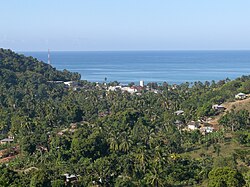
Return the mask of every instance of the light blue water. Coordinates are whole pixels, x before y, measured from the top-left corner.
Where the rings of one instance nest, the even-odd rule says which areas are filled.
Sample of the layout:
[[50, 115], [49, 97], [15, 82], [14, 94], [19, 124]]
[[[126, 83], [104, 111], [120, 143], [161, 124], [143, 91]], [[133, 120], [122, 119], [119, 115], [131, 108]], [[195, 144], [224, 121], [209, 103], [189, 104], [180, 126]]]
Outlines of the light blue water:
[[[212, 80], [216, 81], [228, 78], [233, 79], [241, 76], [250, 74], [250, 51], [144, 51], [94, 52], [57, 52], [51, 51], [51, 65], [60, 70], [66, 69], [70, 71], [77, 72], [81, 74], [83, 80], [103, 82], [106, 76], [108, 82], [111, 81], [117, 81], [123, 83], [135, 82], [137, 85], [140, 80], [144, 80], [146, 82], [161, 82], [165, 81], [172, 84], [175, 83], [179, 84], [188, 81], [188, 82]], [[21, 52], [28, 56], [32, 56], [47, 63], [47, 52]]]

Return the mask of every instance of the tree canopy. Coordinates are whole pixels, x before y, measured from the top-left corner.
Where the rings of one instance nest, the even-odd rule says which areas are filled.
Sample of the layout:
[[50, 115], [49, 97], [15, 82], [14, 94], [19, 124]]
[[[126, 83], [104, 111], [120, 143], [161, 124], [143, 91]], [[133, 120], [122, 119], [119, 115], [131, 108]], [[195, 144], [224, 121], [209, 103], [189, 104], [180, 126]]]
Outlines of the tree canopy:
[[[224, 115], [220, 121], [220, 129], [214, 132], [204, 134], [198, 130], [188, 131], [187, 124], [193, 121], [201, 121], [219, 113], [211, 105], [233, 100], [235, 94], [243, 90], [249, 94], [250, 76], [244, 76], [235, 80], [229, 80], [206, 82], [185, 83], [177, 85], [150, 83], [148, 89], [143, 89], [138, 95], [120, 91], [108, 91], [106, 82], [98, 84], [80, 80], [80, 75], [66, 70], [60, 71], [32, 57], [26, 57], [5, 49], [0, 49], [0, 137], [5, 138], [9, 136], [14, 138], [13, 144], [0, 145], [0, 163], [7, 161], [8, 164], [0, 164], [0, 185], [5, 186], [144, 186], [201, 186], [208, 181], [210, 186], [242, 186], [249, 178], [245, 177], [249, 171], [249, 151], [241, 151], [249, 146], [249, 112], [245, 110], [233, 110]], [[226, 158], [222, 157], [222, 153], [228, 151], [223, 147], [236, 142], [240, 144], [243, 149], [233, 150]], [[230, 167], [218, 166], [217, 161], [222, 159], [227, 163], [232, 163]], [[65, 81], [77, 81], [77, 87], [65, 85]], [[193, 156], [198, 150], [203, 151], [197, 156]], [[178, 115], [174, 112], [181, 110], [183, 114]], [[108, 85], [118, 85], [117, 81]], [[213, 152], [209, 152], [212, 148]]]

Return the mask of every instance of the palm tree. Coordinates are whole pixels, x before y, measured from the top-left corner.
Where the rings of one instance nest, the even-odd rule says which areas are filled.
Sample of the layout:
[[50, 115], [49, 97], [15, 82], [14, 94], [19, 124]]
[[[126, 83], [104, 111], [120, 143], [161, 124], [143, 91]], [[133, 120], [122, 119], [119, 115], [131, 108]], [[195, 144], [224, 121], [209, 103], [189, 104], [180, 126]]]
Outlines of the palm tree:
[[168, 186], [166, 183], [166, 179], [163, 176], [163, 172], [160, 168], [160, 171], [157, 167], [157, 170], [155, 167], [151, 168], [145, 176], [146, 183], [150, 185], [155, 187]]
[[124, 132], [122, 134], [121, 132], [121, 137], [119, 138], [121, 143], [120, 142], [119, 149], [119, 150], [124, 152], [128, 152], [131, 146], [132, 142], [132, 139], [131, 141], [130, 136], [126, 136], [128, 135]]
[[109, 142], [110, 150], [114, 151], [118, 151], [119, 150], [119, 146], [118, 137], [115, 135], [111, 133], [110, 134], [110, 138], [107, 139], [108, 144]]

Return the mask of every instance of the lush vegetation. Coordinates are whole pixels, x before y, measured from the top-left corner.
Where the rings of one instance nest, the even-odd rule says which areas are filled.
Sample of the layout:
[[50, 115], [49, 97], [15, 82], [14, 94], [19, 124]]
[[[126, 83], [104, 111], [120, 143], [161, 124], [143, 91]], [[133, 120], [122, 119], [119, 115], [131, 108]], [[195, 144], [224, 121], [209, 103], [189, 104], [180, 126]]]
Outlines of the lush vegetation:
[[[232, 81], [228, 80], [216, 82], [206, 82], [184, 83], [180, 85], [174, 85], [151, 83], [149, 88], [158, 90], [157, 94], [150, 90], [142, 90], [140, 94], [131, 94], [119, 91], [107, 91], [104, 83], [99, 85], [80, 80], [80, 74], [65, 71], [58, 71], [49, 65], [30, 57], [25, 57], [8, 50], [0, 49], [0, 122], [1, 138], [5, 138], [9, 135], [14, 137], [14, 144], [0, 145], [6, 157], [15, 155], [13, 159], [2, 164], [0, 168], [0, 186], [7, 186], [139, 186], [239, 186], [250, 185], [250, 153], [249, 112], [245, 110], [233, 110], [224, 115], [219, 121], [220, 125], [217, 131], [203, 135], [199, 130], [191, 131], [184, 130], [186, 124], [192, 120], [203, 120], [211, 116], [217, 115], [218, 111], [212, 109], [212, 104], [220, 104], [227, 101], [232, 101], [238, 92], [250, 93], [250, 76], [244, 76]], [[75, 89], [55, 81], [77, 81], [80, 85]], [[77, 176], [77, 181], [67, 183], [62, 176], [67, 173]], [[180, 109], [184, 111], [184, 115], [175, 115], [174, 112]], [[230, 151], [223, 148], [230, 147]], [[118, 83], [108, 83], [113, 85]]]

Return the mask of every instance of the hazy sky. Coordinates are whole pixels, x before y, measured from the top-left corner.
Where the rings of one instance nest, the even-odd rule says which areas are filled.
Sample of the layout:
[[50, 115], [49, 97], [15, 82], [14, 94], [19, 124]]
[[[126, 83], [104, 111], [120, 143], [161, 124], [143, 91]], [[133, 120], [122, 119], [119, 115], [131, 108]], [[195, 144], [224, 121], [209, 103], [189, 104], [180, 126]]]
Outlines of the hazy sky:
[[0, 47], [6, 48], [10, 48], [17, 51], [35, 51], [39, 50], [44, 51], [49, 48], [52, 50], [192, 50], [197, 49], [201, 50], [208, 49], [250, 49], [250, 0], [39, 0], [1, 0], [0, 23]]

